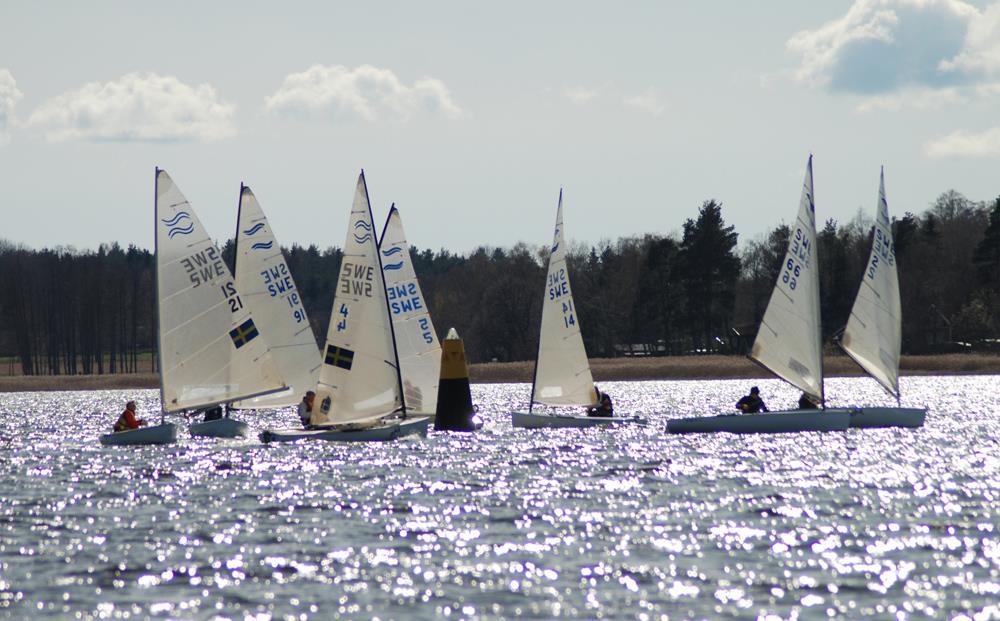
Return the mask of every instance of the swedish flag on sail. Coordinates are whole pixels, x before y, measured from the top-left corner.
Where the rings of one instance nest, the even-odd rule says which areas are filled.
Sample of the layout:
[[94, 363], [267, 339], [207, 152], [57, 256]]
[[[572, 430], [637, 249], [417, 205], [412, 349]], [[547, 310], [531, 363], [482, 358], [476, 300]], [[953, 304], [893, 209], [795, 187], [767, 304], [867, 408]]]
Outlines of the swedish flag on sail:
[[252, 319], [251, 317], [229, 333], [237, 349], [238, 349], [256, 337], [259, 333]]
[[352, 350], [331, 345], [328, 345], [325, 358], [325, 363], [329, 365], [338, 367], [346, 370], [350, 370], [352, 366], [354, 353]]

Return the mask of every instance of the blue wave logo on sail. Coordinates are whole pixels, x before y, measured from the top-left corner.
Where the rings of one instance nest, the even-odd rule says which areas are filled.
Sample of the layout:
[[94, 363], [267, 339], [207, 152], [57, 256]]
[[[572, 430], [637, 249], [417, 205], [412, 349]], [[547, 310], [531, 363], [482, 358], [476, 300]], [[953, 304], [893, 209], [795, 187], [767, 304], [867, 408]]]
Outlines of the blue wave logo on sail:
[[273, 241], [269, 241], [267, 242], [262, 242], [256, 243], [251, 246], [251, 249], [256, 250], [270, 250], [273, 246]]
[[193, 222], [189, 213], [185, 211], [180, 211], [171, 218], [160, 220], [168, 227], [168, 237], [171, 239], [177, 235], [187, 235], [193, 232], [194, 229]]
[[401, 269], [404, 263], [403, 261], [397, 262], [399, 263], [386, 264], [383, 266], [383, 270], [397, 270]]
[[388, 257], [398, 254], [402, 252], [402, 248], [397, 246], [389, 249], [390, 250], [383, 250], [382, 252], [383, 256]]
[[355, 231], [359, 228], [366, 232], [360, 234], [356, 232], [353, 235], [357, 243], [365, 243], [372, 240], [371, 225], [361, 219], [354, 224]]
[[251, 236], [255, 234], [265, 227], [265, 223], [258, 223], [246, 231], [244, 229], [243, 233], [248, 236]]

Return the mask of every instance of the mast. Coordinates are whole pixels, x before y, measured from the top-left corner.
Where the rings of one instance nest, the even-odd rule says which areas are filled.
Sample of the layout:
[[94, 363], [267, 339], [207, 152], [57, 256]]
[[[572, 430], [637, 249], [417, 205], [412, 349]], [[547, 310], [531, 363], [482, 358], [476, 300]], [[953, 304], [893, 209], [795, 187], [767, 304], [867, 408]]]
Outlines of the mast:
[[[826, 410], [825, 395], [825, 367], [823, 347], [822, 324], [821, 313], [818, 313], [817, 330], [817, 336], [819, 340], [819, 355], [820, 391], [821, 409]], [[810, 153], [808, 164], [810, 183], [810, 203], [815, 223], [815, 184], [812, 164], [813, 154]], [[819, 269], [818, 237], [816, 237], [816, 267], [817, 274]], [[817, 285], [814, 295], [817, 297], [817, 308], [819, 308], [818, 302], [819, 294], [819, 279], [817, 275], [816, 281]]]
[[[391, 337], [397, 382], [400, 397], [402, 412], [402, 417], [406, 419], [406, 408], [405, 397], [398, 352], [392, 315], [388, 303], [388, 296], [380, 253], [381, 239], [375, 242], [375, 253], [378, 264], [380, 280], [382, 281], [383, 297]], [[362, 168], [361, 175], [364, 185], [369, 214], [369, 220], [374, 233], [374, 221], [369, 194], [368, 195], [367, 183]], [[394, 207], [394, 202], [390, 209], [390, 216]]]
[[243, 182], [241, 182], [238, 203], [236, 227], [236, 230], [234, 238], [234, 254], [233, 271], [234, 283], [236, 279], [237, 265], [239, 258], [238, 243], [239, 239], [242, 202], [243, 193], [245, 186]]
[[161, 426], [165, 421], [165, 402], [163, 382], [163, 363], [162, 340], [162, 333], [160, 329], [160, 302], [161, 298], [160, 285], [160, 273], [158, 239], [158, 183], [160, 170], [157, 165], [154, 174], [154, 259], [156, 263], [156, 268], [154, 272], [154, 277], [156, 282], [157, 306], [156, 318], [157, 350], [157, 365], [160, 377]]
[[[237, 264], [239, 260], [239, 246], [238, 246], [240, 227], [240, 223], [244, 183], [241, 181], [238, 203], [236, 227], [233, 244], [234, 251], [233, 264], [233, 278], [235, 284], [237, 269]], [[229, 419], [232, 401], [225, 401], [225, 417]]]

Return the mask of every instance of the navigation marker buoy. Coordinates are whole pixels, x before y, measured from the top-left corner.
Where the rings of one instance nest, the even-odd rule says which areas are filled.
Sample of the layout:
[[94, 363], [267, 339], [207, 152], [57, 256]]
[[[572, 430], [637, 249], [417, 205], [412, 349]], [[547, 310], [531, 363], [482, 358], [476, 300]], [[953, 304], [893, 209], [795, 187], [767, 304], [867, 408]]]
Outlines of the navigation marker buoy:
[[435, 430], [462, 431], [473, 431], [481, 426], [472, 403], [468, 369], [464, 349], [464, 345], [455, 328], [451, 328], [442, 342], [441, 366], [435, 422]]

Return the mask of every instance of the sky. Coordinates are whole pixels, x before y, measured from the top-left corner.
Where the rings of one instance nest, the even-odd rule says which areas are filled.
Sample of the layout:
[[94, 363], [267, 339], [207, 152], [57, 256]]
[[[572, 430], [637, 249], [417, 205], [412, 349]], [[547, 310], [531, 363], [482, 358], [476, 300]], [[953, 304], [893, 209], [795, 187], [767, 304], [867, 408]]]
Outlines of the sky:
[[11, 0], [0, 4], [0, 238], [34, 247], [92, 248], [111, 241], [151, 248], [154, 167], [166, 168], [214, 238], [233, 236], [240, 182], [252, 187], [282, 245], [343, 246], [357, 172], [364, 168], [377, 222], [397, 203], [411, 246], [466, 252], [478, 246], [543, 245], [551, 240], [559, 189], [563, 187], [567, 238], [590, 245], [623, 236], [678, 233], [706, 199], [716, 199], [744, 242], [795, 217], [807, 156], [813, 153], [817, 216], [842, 222], [874, 210], [880, 166], [884, 166], [890, 213], [923, 212], [939, 194], [954, 188], [975, 201], [1000, 196], [1000, 1], [919, 0], [733, 1], [607, 3], [570, 1], [492, 3], [454, 2], [38, 2]]

